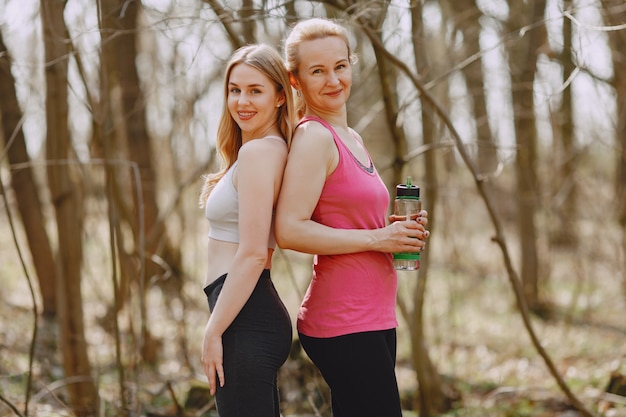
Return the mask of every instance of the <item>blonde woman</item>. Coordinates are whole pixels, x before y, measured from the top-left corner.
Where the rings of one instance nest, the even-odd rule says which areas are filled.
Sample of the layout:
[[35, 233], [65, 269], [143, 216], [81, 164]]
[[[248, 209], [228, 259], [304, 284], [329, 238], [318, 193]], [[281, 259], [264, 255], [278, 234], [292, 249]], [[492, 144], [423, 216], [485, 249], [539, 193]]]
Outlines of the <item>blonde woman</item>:
[[284, 64], [279, 53], [267, 45], [250, 45], [237, 50], [230, 59], [225, 74], [225, 104], [217, 134], [217, 148], [222, 159], [222, 170], [206, 177], [200, 200], [209, 221], [208, 257], [209, 265], [204, 291], [207, 296], [211, 314], [205, 328], [202, 352], [202, 363], [209, 382], [211, 394], [215, 394], [219, 417], [280, 417], [277, 383], [277, 371], [287, 358], [292, 339], [292, 329], [289, 315], [271, 280], [270, 271], [275, 242], [273, 230], [274, 208], [280, 188], [292, 132], [294, 112], [292, 91]]
[[397, 278], [392, 259], [392, 252], [420, 252], [425, 246], [427, 214], [424, 210], [417, 219], [386, 224], [385, 218], [390, 201], [388, 190], [379, 176], [359, 134], [349, 126], [346, 105], [352, 87], [352, 66], [355, 60], [350, 47], [347, 30], [333, 21], [315, 18], [299, 22], [291, 31], [283, 46], [292, 85], [301, 99], [298, 116], [304, 116], [296, 127], [277, 208], [276, 233], [278, 244], [282, 247], [316, 255], [312, 279], [298, 313], [297, 327], [300, 340], [305, 351], [319, 369], [331, 389], [333, 417], [401, 417], [401, 407], [395, 373], [396, 347], [396, 304]]

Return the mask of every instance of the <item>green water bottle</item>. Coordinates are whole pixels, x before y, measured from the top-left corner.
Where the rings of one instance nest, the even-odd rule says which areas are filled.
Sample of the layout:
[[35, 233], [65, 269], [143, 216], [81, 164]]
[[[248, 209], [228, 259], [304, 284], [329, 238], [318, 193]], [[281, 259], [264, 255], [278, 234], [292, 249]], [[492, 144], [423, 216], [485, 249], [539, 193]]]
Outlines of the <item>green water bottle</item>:
[[[411, 177], [407, 176], [406, 184], [398, 184], [396, 187], [396, 197], [394, 201], [394, 214], [398, 216], [404, 216], [407, 220], [421, 211], [420, 188], [412, 183]], [[402, 252], [393, 254], [394, 262], [394, 266], [396, 270], [401, 270], [410, 271], [419, 269], [420, 265], [420, 252]]]

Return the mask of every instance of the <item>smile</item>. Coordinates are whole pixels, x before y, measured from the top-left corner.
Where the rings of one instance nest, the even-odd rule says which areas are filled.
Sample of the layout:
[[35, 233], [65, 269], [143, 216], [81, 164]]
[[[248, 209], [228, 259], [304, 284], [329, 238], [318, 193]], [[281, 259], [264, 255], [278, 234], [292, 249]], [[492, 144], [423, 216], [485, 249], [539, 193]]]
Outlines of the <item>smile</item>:
[[248, 119], [252, 117], [257, 113], [254, 112], [237, 112], [238, 116], [242, 119]]

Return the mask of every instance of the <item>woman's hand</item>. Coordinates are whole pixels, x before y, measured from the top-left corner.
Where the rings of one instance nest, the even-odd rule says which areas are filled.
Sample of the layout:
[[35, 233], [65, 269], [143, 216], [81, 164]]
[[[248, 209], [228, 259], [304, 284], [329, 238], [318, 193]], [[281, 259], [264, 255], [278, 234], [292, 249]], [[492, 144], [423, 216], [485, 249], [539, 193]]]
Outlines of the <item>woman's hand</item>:
[[206, 326], [204, 336], [201, 361], [202, 362], [204, 371], [208, 379], [209, 386], [211, 395], [215, 395], [218, 381], [221, 388], [223, 387], [225, 382], [223, 366], [223, 348], [221, 336], [212, 334], [208, 325]]
[[[420, 210], [420, 212], [416, 214], [412, 214], [410, 217], [410, 220], [414, 220], [423, 225], [424, 226], [426, 226], [428, 222], [428, 212], [425, 210]], [[398, 221], [402, 221], [406, 220], [406, 216], [402, 215], [398, 215], [392, 214], [388, 217], [389, 222], [392, 223]]]
[[410, 220], [406, 220], [406, 216], [390, 215], [388, 219], [392, 223], [382, 229], [378, 229], [377, 234], [379, 250], [385, 252], [422, 252], [425, 248], [425, 241], [428, 237], [430, 233], [425, 228], [428, 222], [428, 212], [422, 209], [419, 213], [412, 216]]

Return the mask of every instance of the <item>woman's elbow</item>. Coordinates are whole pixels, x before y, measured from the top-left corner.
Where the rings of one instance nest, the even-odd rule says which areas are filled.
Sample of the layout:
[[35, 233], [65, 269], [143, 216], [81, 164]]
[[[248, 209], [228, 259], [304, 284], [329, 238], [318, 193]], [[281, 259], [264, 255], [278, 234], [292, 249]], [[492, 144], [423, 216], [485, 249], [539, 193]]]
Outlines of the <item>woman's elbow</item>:
[[268, 254], [267, 249], [264, 248], [264, 250], [251, 250], [244, 254], [245, 258], [257, 266], [265, 266], [267, 262], [268, 258]]
[[279, 247], [283, 249], [293, 249], [295, 244], [294, 234], [289, 226], [287, 222], [277, 220], [275, 224], [275, 236], [276, 242]]
[[276, 242], [278, 246], [282, 249], [285, 249], [294, 250], [294, 246], [291, 240], [288, 239], [278, 235], [276, 237]]

